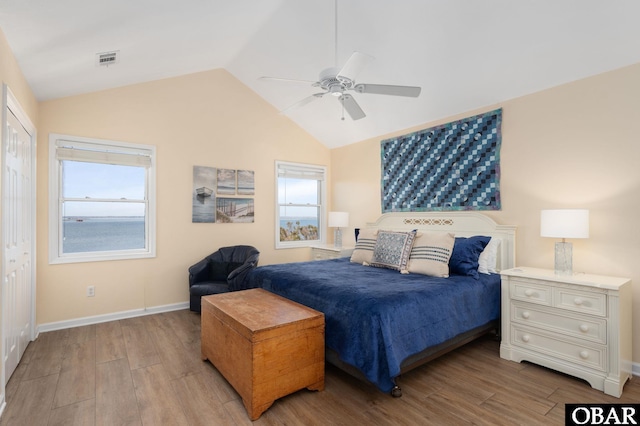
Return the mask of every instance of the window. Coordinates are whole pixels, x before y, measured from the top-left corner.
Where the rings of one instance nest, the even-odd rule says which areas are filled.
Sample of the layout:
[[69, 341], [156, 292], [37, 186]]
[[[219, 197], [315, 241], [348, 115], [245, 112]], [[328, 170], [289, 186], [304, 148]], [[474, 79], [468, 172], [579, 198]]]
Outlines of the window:
[[276, 214], [276, 248], [302, 247], [311, 245], [325, 240], [325, 183], [326, 167], [319, 166], [280, 162], [276, 162], [277, 207]]
[[65, 263], [155, 257], [155, 147], [119, 142], [51, 134], [49, 157], [50, 199], [49, 263]]

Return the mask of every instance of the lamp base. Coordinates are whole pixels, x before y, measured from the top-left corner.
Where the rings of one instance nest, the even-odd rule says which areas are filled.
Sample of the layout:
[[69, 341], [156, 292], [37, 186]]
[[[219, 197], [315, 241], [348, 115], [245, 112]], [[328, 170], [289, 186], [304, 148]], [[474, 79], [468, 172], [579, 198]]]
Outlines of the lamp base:
[[573, 275], [572, 266], [572, 243], [568, 242], [556, 242], [555, 245], [555, 267], [554, 267], [556, 275]]
[[334, 232], [334, 247], [339, 248], [343, 247], [342, 246], [342, 233], [340, 228], [336, 228]]

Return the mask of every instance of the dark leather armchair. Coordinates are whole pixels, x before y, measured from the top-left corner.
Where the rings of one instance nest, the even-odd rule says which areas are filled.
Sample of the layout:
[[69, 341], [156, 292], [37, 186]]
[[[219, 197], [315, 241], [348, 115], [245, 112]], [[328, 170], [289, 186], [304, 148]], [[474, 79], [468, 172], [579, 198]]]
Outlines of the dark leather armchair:
[[259, 258], [259, 252], [255, 247], [242, 245], [221, 248], [189, 268], [190, 310], [201, 313], [201, 297], [209, 295], [244, 289], [244, 280], [249, 271], [257, 266]]

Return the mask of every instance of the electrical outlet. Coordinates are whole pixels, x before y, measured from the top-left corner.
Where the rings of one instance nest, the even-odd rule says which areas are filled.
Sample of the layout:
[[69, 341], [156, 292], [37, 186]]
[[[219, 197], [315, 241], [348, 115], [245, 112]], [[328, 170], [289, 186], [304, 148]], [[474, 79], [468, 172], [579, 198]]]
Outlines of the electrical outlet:
[[87, 297], [94, 297], [95, 295], [95, 286], [88, 286], [87, 289]]

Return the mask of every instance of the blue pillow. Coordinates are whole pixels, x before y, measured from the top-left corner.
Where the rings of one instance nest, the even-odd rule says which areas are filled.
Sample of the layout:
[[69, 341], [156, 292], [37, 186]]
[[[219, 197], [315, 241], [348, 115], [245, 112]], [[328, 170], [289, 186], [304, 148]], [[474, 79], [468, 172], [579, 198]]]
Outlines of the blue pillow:
[[470, 238], [460, 237], [456, 237], [451, 257], [449, 263], [450, 273], [460, 275], [473, 277], [479, 279], [478, 269], [479, 265], [478, 260], [480, 255], [489, 242], [492, 237], [484, 236], [475, 236]]

